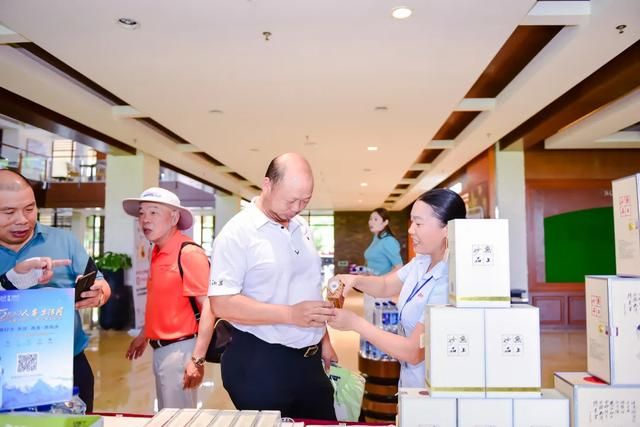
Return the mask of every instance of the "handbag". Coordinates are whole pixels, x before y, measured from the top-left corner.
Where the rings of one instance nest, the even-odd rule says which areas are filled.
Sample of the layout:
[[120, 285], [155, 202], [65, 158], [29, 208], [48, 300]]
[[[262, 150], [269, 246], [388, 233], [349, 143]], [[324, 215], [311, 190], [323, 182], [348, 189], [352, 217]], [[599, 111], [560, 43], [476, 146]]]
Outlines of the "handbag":
[[[220, 363], [222, 355], [232, 339], [233, 327], [229, 322], [220, 318], [215, 321], [213, 334], [205, 356], [205, 361], [212, 363]], [[181, 279], [184, 275], [181, 263], [181, 259], [182, 249], [186, 246], [191, 245], [195, 245], [203, 250], [201, 246], [192, 241], [186, 241], [182, 243], [178, 256], [178, 267]], [[196, 297], [190, 296], [189, 300], [197, 322], [200, 321], [201, 314], [196, 301]]]

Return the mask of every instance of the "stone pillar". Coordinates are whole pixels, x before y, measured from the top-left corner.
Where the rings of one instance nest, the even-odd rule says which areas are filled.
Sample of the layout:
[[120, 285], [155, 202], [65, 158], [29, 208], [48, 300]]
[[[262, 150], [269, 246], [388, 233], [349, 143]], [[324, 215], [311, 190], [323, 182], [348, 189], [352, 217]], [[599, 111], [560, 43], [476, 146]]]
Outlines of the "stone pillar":
[[227, 195], [220, 192], [216, 192], [215, 197], [215, 236], [217, 236], [223, 227], [234, 215], [240, 211], [240, 197], [236, 195]]
[[526, 224], [525, 185], [525, 175], [524, 154], [522, 150], [501, 151], [496, 143], [496, 217], [509, 220], [510, 267], [511, 289], [528, 289], [527, 243]]
[[122, 208], [122, 199], [132, 197], [138, 197], [146, 188], [159, 185], [159, 160], [152, 156], [140, 153], [134, 156], [123, 156], [107, 155], [107, 161], [105, 195], [105, 232], [104, 247], [105, 251], [122, 252], [133, 256], [134, 250], [134, 229], [135, 219], [124, 212]]
[[86, 219], [87, 217], [83, 211], [74, 209], [72, 212], [72, 219], [71, 230], [76, 239], [82, 244], [84, 245], [84, 241], [86, 229]]

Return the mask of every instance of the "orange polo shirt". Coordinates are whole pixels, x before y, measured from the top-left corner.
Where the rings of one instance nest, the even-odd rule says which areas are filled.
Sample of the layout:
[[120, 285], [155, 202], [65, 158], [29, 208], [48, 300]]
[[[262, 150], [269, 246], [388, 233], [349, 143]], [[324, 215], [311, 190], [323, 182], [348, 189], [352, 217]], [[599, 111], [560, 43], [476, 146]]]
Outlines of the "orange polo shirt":
[[145, 336], [150, 339], [174, 339], [196, 333], [198, 326], [188, 296], [206, 296], [208, 288], [209, 266], [207, 257], [203, 250], [193, 245], [186, 246], [182, 251], [181, 262], [184, 274], [181, 280], [177, 259], [182, 243], [192, 239], [176, 231], [162, 248], [154, 247], [151, 256], [150, 270], [147, 285], [147, 297], [145, 319]]

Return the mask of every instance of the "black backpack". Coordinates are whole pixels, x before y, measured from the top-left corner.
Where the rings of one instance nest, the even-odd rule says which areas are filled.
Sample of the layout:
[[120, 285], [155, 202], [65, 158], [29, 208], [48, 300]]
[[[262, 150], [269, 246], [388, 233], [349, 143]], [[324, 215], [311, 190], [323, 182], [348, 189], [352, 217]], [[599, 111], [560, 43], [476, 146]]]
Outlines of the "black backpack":
[[[232, 339], [232, 332], [233, 328], [230, 323], [222, 319], [217, 319], [211, 340], [205, 356], [205, 361], [213, 363], [220, 363], [222, 355]], [[184, 275], [181, 263], [181, 258], [182, 250], [185, 246], [192, 245], [196, 246], [202, 249], [202, 247], [193, 241], [186, 241], [182, 243], [178, 256], [178, 266], [181, 279]], [[189, 300], [196, 319], [199, 322], [201, 314], [196, 301], [196, 298], [192, 296]]]

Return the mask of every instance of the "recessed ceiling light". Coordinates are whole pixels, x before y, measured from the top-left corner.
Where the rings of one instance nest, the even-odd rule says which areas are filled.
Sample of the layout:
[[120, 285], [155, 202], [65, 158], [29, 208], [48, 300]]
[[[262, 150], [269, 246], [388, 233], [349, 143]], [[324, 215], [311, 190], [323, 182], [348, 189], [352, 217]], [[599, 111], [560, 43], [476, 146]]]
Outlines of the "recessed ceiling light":
[[375, 108], [374, 106], [374, 111], [379, 111], [384, 112], [388, 111], [388, 107], [386, 106], [376, 106]]
[[369, 168], [364, 168], [363, 171], [366, 172], [371, 172], [371, 169]]
[[368, 183], [364, 182], [363, 181], [360, 185], [360, 186], [365, 187], [369, 186], [368, 185]]
[[208, 111], [211, 114], [222, 114], [224, 113], [223, 110], [217, 109], [212, 109]]
[[411, 16], [413, 11], [409, 8], [405, 6], [399, 6], [401, 7], [397, 7], [392, 10], [392, 16], [396, 19], [405, 19]]
[[358, 199], [357, 201], [358, 203], [362, 203], [362, 199]]
[[259, 148], [250, 148], [249, 151], [255, 152], [259, 152], [260, 151]]
[[369, 151], [378, 151], [378, 147], [376, 146], [368, 146], [367, 149]]
[[131, 29], [129, 30], [138, 29], [140, 26], [139, 22], [136, 19], [124, 17], [120, 17], [117, 21], [120, 26], [126, 29]]

